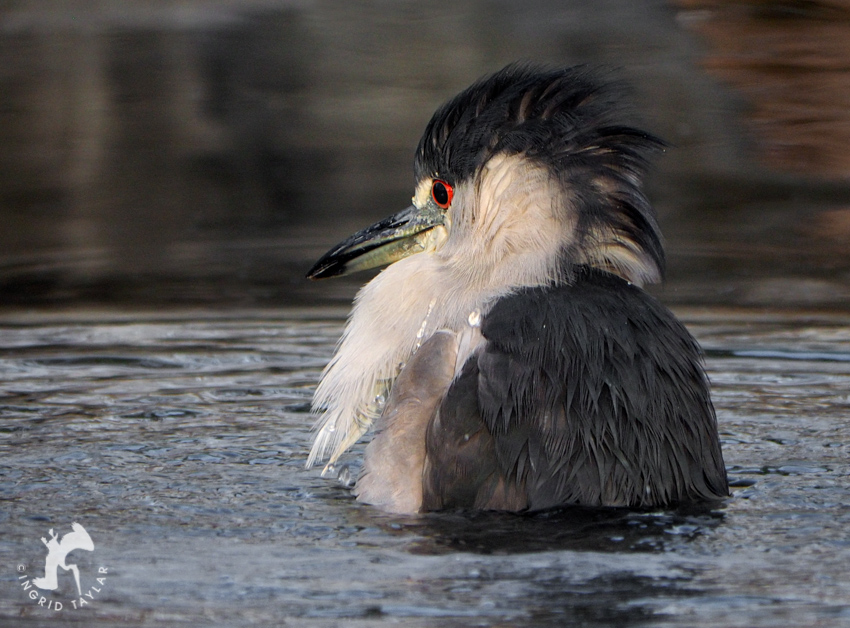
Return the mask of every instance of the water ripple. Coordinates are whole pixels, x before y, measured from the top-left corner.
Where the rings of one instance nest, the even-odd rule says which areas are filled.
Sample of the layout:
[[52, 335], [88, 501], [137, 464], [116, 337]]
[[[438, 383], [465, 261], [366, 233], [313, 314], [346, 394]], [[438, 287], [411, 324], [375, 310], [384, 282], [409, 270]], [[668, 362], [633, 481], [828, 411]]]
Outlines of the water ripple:
[[[36, 564], [44, 558], [39, 537], [80, 520], [96, 540], [96, 555], [121, 573], [109, 595], [91, 607], [88, 624], [108, 626], [119, 616], [134, 626], [154, 616], [189, 624], [246, 622], [277, 624], [280, 617], [307, 622], [437, 625], [502, 623], [517, 626], [558, 626], [578, 622], [608, 625], [725, 625], [754, 623], [779, 607], [781, 620], [837, 617], [849, 601], [850, 455], [850, 331], [830, 324], [813, 330], [772, 316], [763, 327], [752, 320], [691, 325], [707, 348], [707, 363], [734, 495], [717, 511], [647, 512], [569, 509], [531, 516], [460, 512], [408, 517], [386, 515], [354, 501], [348, 490], [304, 468], [314, 420], [309, 411], [312, 392], [342, 330], [342, 320], [288, 319], [133, 321], [0, 323], [0, 516], [3, 526], [1, 564]], [[8, 573], [0, 576], [0, 618], [37, 617]], [[363, 444], [344, 460], [355, 475]]]

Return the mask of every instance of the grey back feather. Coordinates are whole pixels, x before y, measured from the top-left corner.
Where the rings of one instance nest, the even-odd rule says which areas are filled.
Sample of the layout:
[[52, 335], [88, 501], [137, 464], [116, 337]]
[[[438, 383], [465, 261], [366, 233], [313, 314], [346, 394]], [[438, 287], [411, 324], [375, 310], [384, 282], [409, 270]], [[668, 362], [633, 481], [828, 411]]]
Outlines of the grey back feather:
[[469, 360], [442, 405], [427, 434], [423, 508], [470, 507], [511, 510], [540, 509], [563, 505], [651, 507], [720, 499], [729, 493], [707, 378], [703, 373], [699, 346], [671, 313], [645, 292], [613, 275], [585, 267], [578, 270], [574, 284], [525, 290], [498, 301], [481, 326], [487, 343], [483, 351]]

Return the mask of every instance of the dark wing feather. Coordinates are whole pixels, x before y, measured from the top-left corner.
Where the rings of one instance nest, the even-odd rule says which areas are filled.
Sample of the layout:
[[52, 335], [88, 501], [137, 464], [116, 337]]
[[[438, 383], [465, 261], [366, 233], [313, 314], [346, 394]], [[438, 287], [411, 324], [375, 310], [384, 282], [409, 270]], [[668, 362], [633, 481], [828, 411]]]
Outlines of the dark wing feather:
[[729, 493], [715, 419], [698, 345], [672, 314], [645, 292], [608, 273], [582, 267], [571, 285], [523, 290], [498, 302], [483, 322], [482, 331], [487, 341], [483, 350], [470, 360], [454, 383], [429, 429], [426, 442], [425, 509], [460, 506], [515, 510], [535, 510], [566, 504], [648, 507], [723, 498]]

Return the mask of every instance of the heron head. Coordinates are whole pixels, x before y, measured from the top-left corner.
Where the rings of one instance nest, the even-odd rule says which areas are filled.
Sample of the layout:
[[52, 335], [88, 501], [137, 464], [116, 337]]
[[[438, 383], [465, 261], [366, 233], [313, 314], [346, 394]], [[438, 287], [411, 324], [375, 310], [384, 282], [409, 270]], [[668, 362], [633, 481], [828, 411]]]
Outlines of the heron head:
[[526, 270], [531, 278], [553, 278], [574, 265], [588, 265], [609, 271], [639, 285], [660, 280], [664, 269], [664, 254], [658, 224], [641, 185], [649, 155], [664, 146], [658, 139], [630, 125], [622, 104], [623, 88], [617, 82], [602, 82], [587, 68], [546, 70], [515, 63], [467, 88], [436, 111], [420, 140], [414, 159], [415, 191], [410, 207], [351, 236], [324, 255], [307, 274], [316, 279], [389, 264], [414, 254], [435, 254], [451, 272], [465, 273], [485, 281], [493, 269], [509, 265]]

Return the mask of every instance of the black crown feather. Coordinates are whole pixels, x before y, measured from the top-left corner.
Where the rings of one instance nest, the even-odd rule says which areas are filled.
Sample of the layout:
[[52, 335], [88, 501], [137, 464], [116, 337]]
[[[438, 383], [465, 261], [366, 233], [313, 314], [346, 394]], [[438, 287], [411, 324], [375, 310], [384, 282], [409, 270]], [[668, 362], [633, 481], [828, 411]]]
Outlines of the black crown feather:
[[512, 64], [478, 81], [440, 107], [429, 122], [417, 148], [414, 165], [416, 180], [438, 175], [453, 184], [469, 179], [491, 158], [498, 154], [520, 154], [543, 165], [567, 192], [579, 216], [578, 233], [594, 234], [604, 227], [630, 240], [653, 260], [660, 276], [664, 268], [664, 252], [655, 213], [644, 194], [642, 181], [648, 166], [648, 156], [663, 149], [664, 143], [652, 135], [630, 125], [623, 84], [601, 80], [598, 73], [584, 66], [550, 70], [526, 64]]

